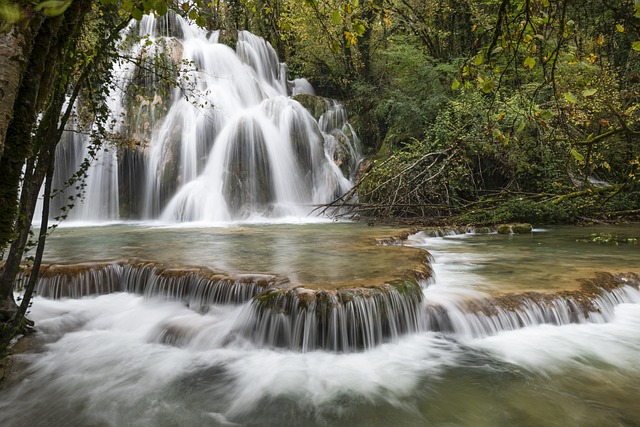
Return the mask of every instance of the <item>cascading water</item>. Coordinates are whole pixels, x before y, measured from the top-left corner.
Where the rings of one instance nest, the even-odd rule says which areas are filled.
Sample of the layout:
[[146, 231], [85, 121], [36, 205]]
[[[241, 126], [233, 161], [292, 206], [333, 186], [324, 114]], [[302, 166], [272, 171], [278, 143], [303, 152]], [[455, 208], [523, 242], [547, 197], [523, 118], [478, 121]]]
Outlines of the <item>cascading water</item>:
[[[407, 243], [431, 251], [435, 280], [426, 280], [428, 268], [402, 281], [381, 280], [383, 272], [396, 268], [392, 277], [402, 277], [410, 266], [423, 265], [428, 254], [397, 238], [382, 237], [409, 233], [376, 225], [327, 224], [214, 227], [164, 227], [124, 224], [60, 229], [50, 238], [45, 266], [31, 314], [39, 332], [23, 343], [29, 349], [16, 355], [15, 372], [0, 391], [0, 424], [10, 426], [32, 425], [253, 426], [344, 426], [433, 425], [486, 426], [637, 425], [640, 417], [637, 401], [640, 372], [637, 357], [640, 347], [640, 274], [595, 274], [596, 270], [622, 271], [637, 261], [637, 248], [586, 246], [575, 239], [584, 229], [524, 236], [478, 235], [435, 237], [412, 235]], [[592, 277], [576, 288], [575, 278]], [[141, 255], [153, 258], [154, 262], [138, 260]]]
[[[245, 31], [238, 31], [235, 50], [218, 41], [218, 32], [208, 34], [173, 13], [161, 18], [146, 16], [127, 30], [142, 40], [132, 46], [122, 45], [123, 55], [134, 57], [141, 67], [128, 63], [118, 64], [115, 73], [118, 89], [111, 95], [114, 132], [129, 141], [128, 145], [100, 152], [88, 175], [83, 203], [77, 203], [69, 219], [101, 221], [131, 218], [158, 219], [169, 222], [200, 221], [231, 221], [264, 217], [305, 217], [318, 205], [329, 202], [348, 191], [361, 156], [358, 141], [341, 105], [327, 101], [325, 114], [317, 121], [300, 103], [287, 95], [311, 91], [305, 80], [287, 81], [286, 66], [280, 63], [273, 48], [261, 38]], [[69, 135], [57, 154], [58, 188], [73, 174], [86, 154], [86, 148], [79, 148], [78, 137]], [[182, 68], [173, 75], [178, 84], [174, 89], [168, 86], [147, 68], [158, 62], [169, 69]], [[73, 192], [66, 192], [60, 203], [64, 204]]]

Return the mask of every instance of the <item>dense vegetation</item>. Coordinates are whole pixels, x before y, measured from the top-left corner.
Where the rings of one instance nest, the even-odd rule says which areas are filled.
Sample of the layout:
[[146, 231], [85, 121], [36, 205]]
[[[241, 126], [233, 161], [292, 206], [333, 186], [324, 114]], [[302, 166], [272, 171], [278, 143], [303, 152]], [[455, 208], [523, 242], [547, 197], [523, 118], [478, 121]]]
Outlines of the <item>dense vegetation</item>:
[[[521, 220], [539, 223], [635, 218], [639, 215], [640, 133], [640, 0], [565, 0], [222, 0], [204, 1], [58, 0], [54, 1], [0, 0], [0, 250], [6, 263], [0, 271], [0, 325], [3, 344], [25, 327], [24, 315], [29, 303], [29, 291], [19, 310], [13, 300], [13, 284], [29, 238], [29, 231], [40, 187], [52, 194], [53, 153], [72, 111], [67, 107], [81, 98], [86, 116], [74, 120], [90, 124], [97, 145], [109, 140], [122, 143], [122, 136], [107, 134], [105, 96], [111, 81], [111, 64], [120, 59], [115, 48], [119, 32], [130, 19], [141, 19], [143, 13], [180, 13], [204, 27], [230, 33], [245, 28], [269, 40], [294, 76], [309, 78], [319, 94], [344, 100], [368, 153], [355, 189], [358, 203], [350, 206], [360, 215], [388, 220], [483, 224]], [[32, 269], [37, 273], [46, 234], [47, 204]], [[79, 196], [86, 167], [77, 173]]]
[[499, 0], [379, 1], [307, 1], [303, 7], [287, 9], [288, 2], [244, 2], [245, 7], [265, 12], [257, 22], [268, 22], [277, 11], [277, 25], [250, 27], [276, 43], [293, 71], [310, 78], [320, 92], [344, 99], [371, 156], [358, 183], [359, 213], [384, 219], [419, 219], [423, 222], [493, 223], [517, 220], [548, 223], [637, 218], [640, 199], [638, 188], [640, 129], [638, 104], [640, 92], [640, 1]]

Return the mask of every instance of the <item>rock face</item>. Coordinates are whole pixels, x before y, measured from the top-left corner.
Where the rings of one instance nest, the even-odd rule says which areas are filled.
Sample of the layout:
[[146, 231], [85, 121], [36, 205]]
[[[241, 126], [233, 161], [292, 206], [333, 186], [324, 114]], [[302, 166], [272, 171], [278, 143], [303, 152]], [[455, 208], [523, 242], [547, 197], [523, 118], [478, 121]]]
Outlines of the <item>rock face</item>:
[[323, 114], [327, 112], [329, 105], [327, 99], [319, 96], [308, 94], [300, 94], [293, 96], [293, 99], [299, 102], [316, 120], [320, 120]]

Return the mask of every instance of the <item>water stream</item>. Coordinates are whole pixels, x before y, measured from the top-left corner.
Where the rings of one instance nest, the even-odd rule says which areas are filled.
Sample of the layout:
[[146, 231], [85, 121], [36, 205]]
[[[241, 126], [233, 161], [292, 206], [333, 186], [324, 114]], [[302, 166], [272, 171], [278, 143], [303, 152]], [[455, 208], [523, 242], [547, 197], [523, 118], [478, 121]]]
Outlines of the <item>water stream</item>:
[[[23, 425], [274, 426], [452, 426], [567, 426], [637, 425], [640, 421], [637, 397], [640, 393], [640, 293], [635, 285], [623, 288], [624, 296], [603, 308], [607, 315], [564, 324], [539, 323], [521, 327], [479, 331], [473, 324], [474, 316], [454, 319], [455, 330], [430, 330], [427, 325], [360, 351], [303, 350], [271, 345], [236, 332], [246, 320], [251, 303], [211, 304], [204, 311], [163, 295], [118, 292], [70, 299], [36, 298], [31, 313], [39, 331], [15, 359], [14, 374], [0, 394], [0, 425]], [[599, 230], [579, 228], [550, 229], [523, 236], [469, 235], [432, 238], [414, 234], [407, 243], [420, 249], [374, 245], [379, 237], [403, 234], [403, 230], [354, 224], [264, 225], [211, 228], [128, 225], [60, 229], [53, 237], [46, 257], [48, 261], [113, 260], [143, 255], [161, 260], [177, 257], [178, 263], [223, 268], [232, 273], [284, 274], [287, 270], [302, 283], [324, 282], [334, 277], [369, 281], [415, 251], [430, 250], [435, 278], [423, 286], [421, 308], [436, 304], [455, 310], [455, 303], [532, 290], [549, 294], [578, 288], [578, 278], [593, 278], [596, 271], [638, 272], [639, 247], [603, 245], [575, 241]], [[604, 230], [634, 237], [640, 230], [635, 226]]]

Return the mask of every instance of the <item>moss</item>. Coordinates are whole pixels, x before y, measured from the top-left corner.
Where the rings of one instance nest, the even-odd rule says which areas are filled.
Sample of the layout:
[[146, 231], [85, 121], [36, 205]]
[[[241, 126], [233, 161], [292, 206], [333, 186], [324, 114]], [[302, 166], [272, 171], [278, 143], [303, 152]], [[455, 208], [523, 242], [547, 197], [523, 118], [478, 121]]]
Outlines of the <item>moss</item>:
[[293, 99], [300, 103], [317, 121], [326, 111], [327, 109], [327, 103], [325, 99], [321, 97], [309, 94], [299, 94], [293, 97]]
[[514, 234], [526, 234], [531, 233], [533, 228], [531, 224], [525, 223], [522, 223], [518, 224], [514, 224], [511, 228], [511, 229]]
[[505, 224], [497, 226], [497, 230], [498, 234], [511, 234], [511, 227], [508, 225]]

